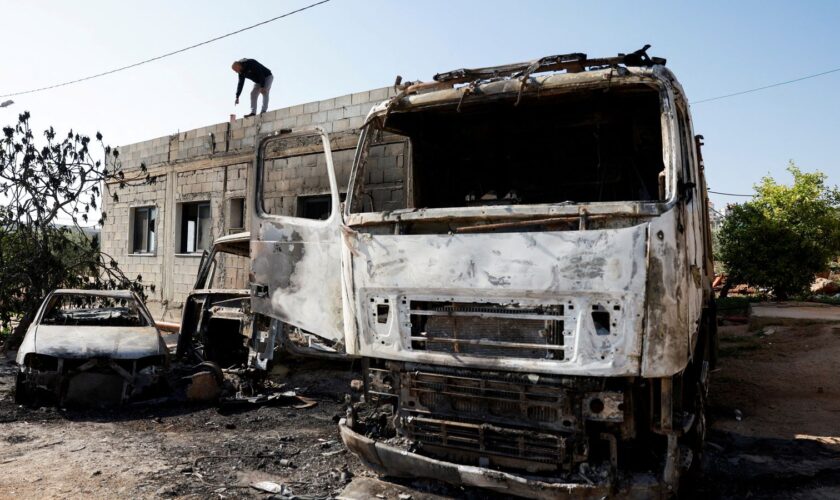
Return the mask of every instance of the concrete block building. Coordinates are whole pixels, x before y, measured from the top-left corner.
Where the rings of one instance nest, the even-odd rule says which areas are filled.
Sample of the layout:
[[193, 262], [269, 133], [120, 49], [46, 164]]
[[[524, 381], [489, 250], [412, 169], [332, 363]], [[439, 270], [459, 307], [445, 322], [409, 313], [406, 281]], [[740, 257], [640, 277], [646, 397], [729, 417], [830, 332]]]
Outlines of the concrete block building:
[[[147, 286], [148, 305], [157, 320], [180, 321], [182, 303], [193, 286], [202, 254], [220, 236], [249, 230], [248, 204], [251, 194], [247, 192], [248, 178], [252, 175], [255, 146], [260, 136], [274, 131], [319, 125], [330, 134], [339, 186], [343, 193], [347, 185], [360, 127], [370, 108], [393, 95], [393, 88], [381, 88], [275, 110], [256, 116], [208, 126], [120, 147], [120, 160], [128, 178], [145, 163], [153, 183], [130, 183], [121, 188], [114, 184], [108, 186], [109, 191], [118, 195], [118, 202], [103, 196], [103, 210], [107, 215], [101, 234], [102, 250], [113, 258], [128, 276], [140, 275]], [[286, 157], [273, 159], [265, 180], [264, 196], [266, 210], [273, 213], [316, 217], [328, 199], [329, 188], [325, 171], [312, 156]], [[405, 165], [401, 144], [389, 145], [370, 175], [378, 175], [386, 188], [378, 192], [382, 206], [404, 197], [400, 189], [393, 189], [393, 179], [403, 177]], [[223, 286], [247, 288], [247, 269], [241, 263], [224, 270]]]

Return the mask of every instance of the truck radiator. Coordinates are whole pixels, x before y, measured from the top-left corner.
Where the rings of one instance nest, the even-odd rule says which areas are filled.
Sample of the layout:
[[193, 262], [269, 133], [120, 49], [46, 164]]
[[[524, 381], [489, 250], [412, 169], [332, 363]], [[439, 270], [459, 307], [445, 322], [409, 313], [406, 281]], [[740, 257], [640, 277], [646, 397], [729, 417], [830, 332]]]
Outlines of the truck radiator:
[[410, 438], [418, 442], [422, 448], [436, 454], [490, 460], [496, 465], [502, 465], [526, 468], [532, 470], [558, 470], [566, 461], [566, 439], [559, 435], [502, 427], [484, 423], [474, 423], [413, 416], [405, 419], [404, 429]]
[[547, 430], [572, 432], [577, 429], [577, 421], [572, 412], [570, 395], [564, 388], [550, 385], [468, 377], [421, 371], [408, 371], [401, 374], [402, 406], [404, 410], [422, 415], [432, 415], [462, 419], [472, 419], [504, 425], [527, 425]]
[[564, 360], [564, 329], [566, 322], [563, 305], [537, 306], [523, 306], [485, 303], [411, 301], [410, 313], [412, 328], [411, 342], [413, 350], [465, 354], [475, 356], [494, 357], [501, 356], [518, 358]]
[[588, 439], [581, 415], [581, 409], [585, 396], [602, 387], [604, 381], [594, 378], [556, 378], [525, 374], [454, 369], [395, 363], [383, 368], [371, 368], [369, 372], [370, 384], [375, 394], [396, 396], [398, 418], [394, 419], [399, 433], [430, 455], [441, 456], [461, 462], [513, 467], [530, 471], [570, 471], [575, 464], [589, 459]]

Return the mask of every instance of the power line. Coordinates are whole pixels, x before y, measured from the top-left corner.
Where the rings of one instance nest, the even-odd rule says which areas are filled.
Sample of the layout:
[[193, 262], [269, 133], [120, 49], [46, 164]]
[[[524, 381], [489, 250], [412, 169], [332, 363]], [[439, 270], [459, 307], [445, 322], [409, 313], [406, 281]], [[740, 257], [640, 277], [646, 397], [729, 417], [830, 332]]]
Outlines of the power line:
[[742, 197], [752, 197], [755, 195], [747, 194], [739, 194], [729, 193], [719, 192], [710, 190], [706, 190], [710, 193], [721, 195], [729, 196]]
[[830, 70], [794, 79], [742, 91], [730, 94], [718, 96], [697, 101], [694, 101], [690, 104], [696, 104], [708, 102], [746, 94], [797, 82], [822, 76], [840, 71], [840, 68], [835, 68]]
[[331, 0], [322, 0], [306, 6], [283, 14], [275, 17], [205, 41], [151, 58], [101, 73], [74, 80], [35, 89], [2, 95], [0, 95], [0, 98], [10, 97], [39, 92], [69, 85], [97, 78], [132, 68], [178, 54], [243, 32], [272, 22], [304, 11], [328, 2]]

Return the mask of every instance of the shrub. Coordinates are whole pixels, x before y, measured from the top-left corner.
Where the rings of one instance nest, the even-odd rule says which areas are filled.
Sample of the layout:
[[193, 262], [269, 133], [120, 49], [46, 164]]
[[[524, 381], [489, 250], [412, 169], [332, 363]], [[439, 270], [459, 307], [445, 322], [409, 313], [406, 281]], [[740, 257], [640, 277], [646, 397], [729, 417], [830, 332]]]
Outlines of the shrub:
[[783, 300], [794, 294], [806, 292], [816, 273], [826, 270], [830, 261], [840, 253], [840, 190], [826, 186], [826, 175], [820, 172], [809, 173], [803, 172], [791, 162], [788, 168], [795, 182], [790, 186], [777, 183], [772, 177], [766, 177], [755, 187], [756, 195], [751, 201], [731, 207], [720, 230], [720, 258], [726, 267], [729, 284], [744, 283], [753, 286], [770, 288], [777, 299]]

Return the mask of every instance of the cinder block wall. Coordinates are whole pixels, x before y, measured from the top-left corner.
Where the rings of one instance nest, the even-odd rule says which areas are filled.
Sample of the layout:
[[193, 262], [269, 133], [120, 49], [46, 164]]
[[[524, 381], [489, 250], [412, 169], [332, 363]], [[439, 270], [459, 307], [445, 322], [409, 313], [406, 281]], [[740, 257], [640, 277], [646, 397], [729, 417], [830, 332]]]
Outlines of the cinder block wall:
[[[121, 269], [129, 276], [141, 275], [148, 288], [148, 306], [157, 320], [180, 321], [182, 303], [194, 284], [201, 254], [182, 254], [177, 251], [179, 225], [177, 215], [180, 202], [210, 202], [212, 240], [233, 232], [230, 210], [231, 199], [251, 197], [247, 190], [247, 181], [253, 167], [254, 147], [260, 135], [283, 129], [319, 125], [332, 135], [341, 136], [340, 146], [333, 154], [340, 190], [346, 190], [359, 130], [370, 108], [395, 94], [393, 89], [387, 87], [275, 110], [253, 117], [213, 125], [120, 147], [119, 159], [126, 170], [136, 172], [143, 162], [155, 180], [154, 184], [130, 185], [120, 188], [112, 183], [107, 188], [120, 196], [116, 202], [104, 196], [103, 209], [107, 216], [102, 231], [102, 250], [117, 261]], [[275, 164], [271, 171], [283, 173], [269, 178], [265, 193], [267, 209], [274, 213], [296, 215], [298, 196], [329, 193], [325, 170], [302, 166], [313, 162], [306, 157], [278, 159], [273, 162], [298, 163], [300, 168], [283, 169], [284, 165]], [[149, 254], [131, 253], [131, 208], [153, 206], [157, 209], [155, 252]], [[404, 158], [397, 160], [377, 159], [370, 174], [393, 180], [403, 174], [386, 171], [403, 168]], [[248, 274], [245, 269], [230, 269], [225, 274], [238, 279]], [[386, 189], [381, 196], [382, 203], [403, 195]], [[394, 149], [394, 155], [401, 154], [402, 148]], [[246, 220], [243, 228], [248, 231], [250, 222]]]

